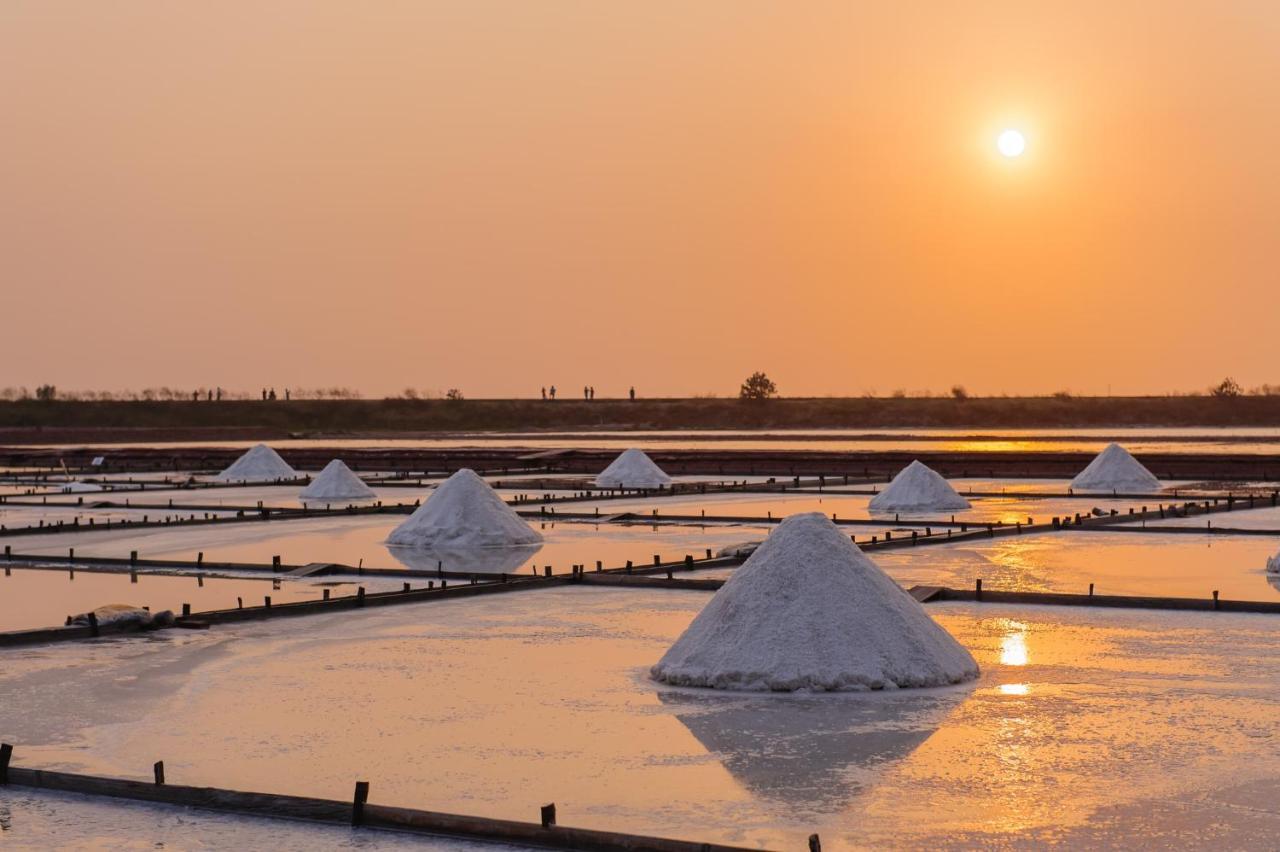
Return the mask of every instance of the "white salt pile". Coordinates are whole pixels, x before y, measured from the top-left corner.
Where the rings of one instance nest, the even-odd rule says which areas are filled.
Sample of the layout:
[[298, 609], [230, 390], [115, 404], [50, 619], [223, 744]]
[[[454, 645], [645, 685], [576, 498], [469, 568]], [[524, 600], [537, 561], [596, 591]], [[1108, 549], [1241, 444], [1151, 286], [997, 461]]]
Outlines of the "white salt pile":
[[390, 534], [386, 543], [393, 545], [450, 547], [455, 548], [488, 547], [504, 547], [542, 542], [542, 535], [527, 524], [472, 470], [460, 469], [437, 488], [419, 508]]
[[369, 500], [377, 498], [375, 492], [362, 480], [341, 460], [334, 459], [315, 477], [309, 485], [300, 492], [299, 499], [311, 502], [357, 500]]
[[1072, 489], [1120, 491], [1138, 493], [1157, 491], [1161, 488], [1159, 480], [1124, 448], [1113, 442], [1108, 446], [1080, 473], [1071, 482]]
[[788, 517], [732, 576], [650, 672], [655, 679], [676, 685], [752, 691], [832, 691], [944, 686], [976, 678], [979, 670], [973, 656], [927, 615], [922, 606], [891, 579], [822, 513], [807, 513]]
[[595, 479], [595, 485], [605, 488], [645, 488], [654, 489], [671, 484], [672, 479], [641, 450], [632, 448], [623, 452], [603, 471]]
[[869, 510], [876, 511], [962, 510], [970, 508], [970, 503], [963, 497], [938, 473], [917, 460], [898, 473], [887, 487], [870, 501]]
[[246, 452], [227, 468], [215, 477], [216, 481], [229, 482], [266, 482], [280, 480], [290, 480], [299, 478], [299, 474], [293, 469], [271, 448], [264, 444], [259, 444]]

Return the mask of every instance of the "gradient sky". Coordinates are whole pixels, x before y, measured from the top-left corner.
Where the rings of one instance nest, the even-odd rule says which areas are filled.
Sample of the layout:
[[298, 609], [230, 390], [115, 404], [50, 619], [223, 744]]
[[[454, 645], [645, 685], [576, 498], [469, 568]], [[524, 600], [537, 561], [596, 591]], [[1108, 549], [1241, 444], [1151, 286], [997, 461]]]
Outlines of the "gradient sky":
[[[7, 0], [0, 6], [0, 384], [75, 387], [350, 385], [372, 394], [457, 386], [471, 396], [534, 395], [542, 384], [617, 394], [731, 394], [749, 371], [767, 370], [785, 395], [942, 390], [961, 382], [974, 392], [1155, 392], [1200, 388], [1231, 373], [1243, 384], [1280, 383], [1275, 330], [1280, 307], [1280, 6], [1271, 0], [1224, 2], [919, 3], [534, 0], [264, 0], [200, 3]], [[1012, 162], [997, 156], [994, 138], [1006, 126], [1027, 134], [1027, 154]]]

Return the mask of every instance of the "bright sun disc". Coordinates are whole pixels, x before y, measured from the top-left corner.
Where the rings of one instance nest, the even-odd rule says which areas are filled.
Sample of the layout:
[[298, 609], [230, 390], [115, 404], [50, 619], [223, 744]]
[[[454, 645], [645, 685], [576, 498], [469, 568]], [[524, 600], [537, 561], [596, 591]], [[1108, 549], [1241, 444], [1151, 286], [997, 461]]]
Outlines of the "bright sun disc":
[[997, 139], [997, 146], [1000, 152], [1003, 156], [1011, 158], [1020, 156], [1024, 152], [1026, 143], [1025, 138], [1022, 133], [1016, 130], [1010, 129], [1002, 132]]

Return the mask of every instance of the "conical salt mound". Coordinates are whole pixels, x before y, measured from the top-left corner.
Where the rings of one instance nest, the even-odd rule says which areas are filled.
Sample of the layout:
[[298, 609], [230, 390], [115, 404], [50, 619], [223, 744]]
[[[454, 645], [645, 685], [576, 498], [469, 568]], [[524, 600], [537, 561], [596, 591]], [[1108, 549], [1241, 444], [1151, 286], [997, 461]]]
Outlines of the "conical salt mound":
[[970, 503], [963, 497], [938, 473], [917, 460], [898, 473], [887, 487], [870, 501], [869, 510], [879, 511], [961, 510], [970, 508]]
[[502, 547], [542, 542], [542, 535], [532, 528], [504, 503], [492, 488], [470, 469], [460, 469], [437, 488], [421, 506], [389, 535], [386, 543], [394, 545], [452, 547], [457, 548], [482, 547]]
[[1276, 555], [1268, 558], [1266, 564], [1266, 572], [1274, 574], [1280, 574], [1280, 552]]
[[935, 687], [977, 678], [978, 668], [973, 656], [927, 615], [921, 605], [890, 578], [823, 514], [809, 513], [788, 517], [732, 576], [650, 672], [655, 679], [676, 685], [752, 691], [819, 691]]
[[671, 484], [672, 479], [641, 450], [632, 448], [623, 452], [602, 472], [595, 479], [595, 485], [605, 488], [647, 488], [654, 489]]
[[334, 459], [315, 477], [309, 485], [300, 492], [299, 499], [309, 501], [367, 500], [376, 498], [376, 493], [341, 460]]
[[228, 482], [260, 482], [297, 479], [300, 475], [293, 469], [271, 448], [264, 444], [259, 444], [246, 452], [215, 478], [219, 481]]
[[1125, 491], [1132, 493], [1146, 493], [1160, 490], [1161, 486], [1159, 480], [1124, 448], [1113, 442], [1103, 450], [1071, 483], [1072, 489], [1091, 490]]

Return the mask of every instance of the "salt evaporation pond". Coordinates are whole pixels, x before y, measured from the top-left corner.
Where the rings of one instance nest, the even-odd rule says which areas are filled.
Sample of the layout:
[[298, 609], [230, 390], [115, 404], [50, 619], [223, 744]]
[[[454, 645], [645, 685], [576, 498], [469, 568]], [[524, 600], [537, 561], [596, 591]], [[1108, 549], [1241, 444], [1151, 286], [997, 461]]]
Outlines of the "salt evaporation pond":
[[[10, 654], [0, 675], [0, 693], [22, 698], [0, 706], [0, 738], [19, 744], [16, 763], [147, 779], [153, 759], [163, 758], [174, 781], [346, 799], [354, 777], [372, 781], [372, 801], [522, 820], [535, 819], [540, 805], [553, 799], [565, 824], [785, 849], [804, 848], [809, 833], [820, 832], [825, 849], [1057, 843], [1119, 846], [1147, 831], [1174, 845], [1216, 848], [1280, 844], [1280, 751], [1274, 726], [1280, 715], [1280, 642], [1270, 616], [945, 604], [927, 610], [978, 659], [983, 676], [971, 685], [938, 690], [831, 696], [726, 695], [656, 685], [646, 673], [707, 600], [707, 593], [574, 588], [348, 613], [299, 621], [246, 623], [206, 632], [166, 631], [163, 640], [41, 647]], [[63, 844], [105, 829], [140, 840], [165, 836], [147, 820], [124, 822], [133, 809], [92, 805], [81, 819], [59, 822]], [[40, 822], [6, 790], [12, 815], [7, 839], [38, 846]], [[285, 848], [315, 828], [280, 823], [270, 845]], [[57, 816], [65, 797], [40, 797]], [[238, 831], [251, 821], [224, 819]]]
[[[1095, 507], [1127, 513], [1130, 508], [1137, 510], [1145, 505], [1153, 509], [1160, 502], [1093, 495], [1088, 499], [1068, 497], [1063, 481], [1055, 482], [1062, 497], [1039, 497], [1012, 490], [995, 497], [969, 497], [970, 480], [957, 480], [953, 483], [972, 504], [972, 509], [951, 511], [873, 512], [869, 511], [870, 495], [841, 494], [837, 489], [823, 493], [733, 494], [695, 495], [631, 500], [585, 501], [560, 507], [563, 511], [592, 512], [598, 509], [602, 516], [622, 512], [650, 515], [656, 509], [660, 514], [680, 514], [698, 516], [705, 510], [707, 515], [764, 516], [771, 512], [775, 518], [801, 512], [818, 511], [828, 515], [835, 513], [842, 519], [882, 519], [896, 515], [904, 522], [920, 523], [951, 518], [976, 524], [1025, 522], [1031, 516], [1039, 523], [1046, 523], [1054, 516], [1072, 516], [1077, 513], [1086, 514]], [[987, 490], [973, 486], [974, 491]]]
[[447, 839], [354, 830], [348, 828], [227, 815], [191, 809], [166, 807], [124, 800], [112, 800], [0, 786], [0, 829], [4, 834], [7, 849], [98, 849], [107, 850], [204, 849], [271, 850], [275, 852], [313, 852], [318, 849], [359, 850], [438, 850], [465, 852], [493, 851], [495, 846]]
[[[66, 555], [68, 548], [75, 547], [77, 557], [127, 557], [135, 549], [141, 558], [194, 559], [202, 551], [207, 562], [236, 562], [269, 563], [278, 554], [284, 563], [334, 562], [380, 568], [436, 568], [436, 559], [420, 562], [433, 549], [389, 547], [385, 542], [391, 531], [406, 515], [373, 515], [352, 517], [338, 515], [302, 519], [200, 526], [48, 534], [5, 539], [17, 553], [46, 554], [52, 559]], [[704, 556], [706, 548], [715, 551], [727, 545], [763, 538], [769, 531], [765, 526], [694, 526], [604, 525], [531, 521], [534, 528], [545, 534], [543, 543], [516, 552], [529, 555], [507, 568], [486, 568], [494, 553], [504, 548], [482, 548], [471, 551], [446, 551], [458, 557], [445, 563], [449, 570], [507, 572], [522, 570], [531, 564], [554, 566], [556, 573], [568, 573], [573, 564], [583, 564], [593, 568], [598, 559], [607, 567], [619, 567], [630, 559], [638, 565], [651, 563], [655, 553], [665, 561], [682, 559], [685, 555]]]
[[[1099, 452], [1113, 440], [1132, 445], [1137, 453], [1275, 453], [1280, 442], [1280, 429], [1273, 427], [1106, 427], [1102, 428], [968, 429], [942, 428], [875, 429], [770, 429], [766, 438], [757, 430], [643, 430], [619, 432], [562, 431], [549, 435], [544, 432], [475, 432], [406, 439], [326, 438], [276, 440], [271, 446], [286, 451], [291, 448], [377, 449], [520, 448], [540, 449], [563, 448], [626, 449], [633, 446], [646, 450], [681, 449], [702, 445], [724, 450], [750, 450], [875, 451], [889, 448], [905, 452], [999, 452], [1022, 451], [1063, 452]], [[111, 444], [118, 448], [219, 448], [250, 449], [257, 441], [220, 441], [128, 442]], [[33, 447], [76, 449], [74, 445], [46, 444]]]
[[190, 603], [194, 612], [236, 608], [241, 597], [245, 606], [262, 605], [264, 597], [269, 596], [274, 604], [321, 599], [325, 587], [338, 596], [355, 594], [358, 585], [371, 592], [399, 589], [403, 584], [399, 580], [348, 576], [324, 577], [307, 580], [281, 580], [277, 587], [270, 576], [205, 576], [200, 583], [196, 576], [139, 572], [135, 582], [128, 573], [39, 569], [11, 567], [8, 574], [0, 575], [0, 631], [33, 629], [63, 625], [66, 616], [84, 613], [106, 604], [119, 603], [148, 608], [154, 613], [167, 609], [180, 614], [183, 603]]
[[1272, 600], [1280, 598], [1280, 591], [1265, 574], [1266, 558], [1276, 552], [1276, 541], [1268, 537], [1191, 536], [1110, 532], [1068, 533], [1018, 536], [945, 546], [872, 552], [877, 563], [903, 586], [932, 585], [971, 588], [980, 577], [985, 589], [1087, 593], [1090, 582], [1099, 594], [1211, 598], [1213, 590], [1219, 590], [1223, 598], [1241, 600]]

